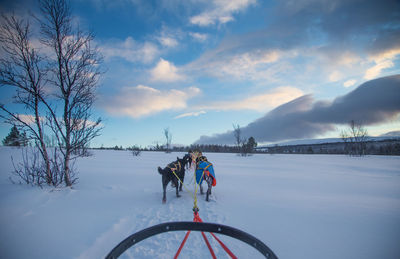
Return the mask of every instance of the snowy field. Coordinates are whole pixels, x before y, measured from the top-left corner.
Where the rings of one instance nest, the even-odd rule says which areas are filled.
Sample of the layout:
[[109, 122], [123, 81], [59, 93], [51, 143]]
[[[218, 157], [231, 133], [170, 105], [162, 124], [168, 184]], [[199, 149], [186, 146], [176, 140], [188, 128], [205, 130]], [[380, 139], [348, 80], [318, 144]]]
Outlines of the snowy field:
[[[371, 156], [360, 158], [331, 155], [256, 155], [249, 157], [240, 157], [233, 154], [205, 153], [214, 166], [217, 178], [217, 185], [213, 190], [210, 203], [205, 202], [202, 195], [199, 200], [200, 216], [205, 222], [221, 223], [243, 230], [260, 239], [272, 249], [280, 259], [303, 258], [364, 258], [400, 259], [400, 157]], [[184, 191], [181, 198], [175, 198], [174, 190], [168, 185], [166, 205], [161, 203], [162, 195], [161, 175], [156, 170], [157, 166], [164, 166], [183, 153], [168, 154], [155, 152], [144, 152], [138, 157], [134, 157], [128, 151], [92, 151], [94, 156], [78, 160], [79, 182], [74, 188], [46, 189], [42, 190], [36, 187], [12, 184], [8, 179], [12, 169], [11, 154], [17, 162], [22, 152], [16, 148], [0, 147], [0, 258], [102, 258], [116, 245], [130, 234], [156, 224], [171, 221], [192, 221], [193, 197]], [[169, 232], [147, 239], [127, 251], [121, 258], [173, 258], [186, 232]], [[192, 232], [179, 258], [211, 258], [199, 232]], [[250, 246], [225, 236], [219, 236], [239, 258], [257, 258], [258, 252]], [[214, 240], [212, 244], [219, 258], [229, 258]], [[188, 171], [184, 182], [193, 190], [193, 171]]]

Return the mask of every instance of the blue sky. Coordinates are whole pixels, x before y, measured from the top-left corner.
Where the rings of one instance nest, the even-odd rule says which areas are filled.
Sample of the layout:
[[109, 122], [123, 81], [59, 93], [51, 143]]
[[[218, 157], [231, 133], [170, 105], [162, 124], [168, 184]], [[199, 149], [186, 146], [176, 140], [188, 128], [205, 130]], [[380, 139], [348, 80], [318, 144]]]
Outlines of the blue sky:
[[[361, 104], [357, 109], [370, 135], [378, 135], [393, 131], [400, 131], [400, 101], [384, 109], [379, 105], [391, 96], [399, 96], [399, 77], [391, 78], [391, 82], [373, 79], [400, 74], [400, 5], [399, 1], [325, 0], [272, 1], [248, 0], [161, 0], [157, 1], [139, 0], [72, 0], [74, 23], [87, 30], [91, 30], [96, 34], [95, 42], [103, 53], [106, 72], [102, 77], [98, 89], [98, 99], [93, 110], [95, 115], [102, 117], [104, 129], [101, 136], [92, 141], [92, 146], [125, 146], [138, 145], [145, 146], [165, 143], [163, 130], [168, 127], [172, 134], [172, 143], [189, 145], [195, 142], [208, 140], [218, 143], [233, 143], [232, 124], [238, 124], [244, 128], [244, 133], [256, 134], [256, 141], [266, 143], [308, 137], [338, 137], [347, 120], [311, 121], [302, 121], [303, 124], [313, 124], [313, 130], [306, 126], [301, 134], [279, 134], [274, 137], [273, 129], [285, 133], [289, 128], [272, 129], [256, 123], [268, 117], [268, 123], [275, 123], [272, 119], [274, 112], [290, 108], [296, 111], [313, 111], [323, 103], [331, 108], [326, 116], [334, 118], [343, 111], [333, 104], [347, 97], [361, 98], [364, 94], [350, 94], [361, 85], [372, 80], [368, 87], [379, 89], [381, 83], [386, 87], [374, 92], [377, 96], [369, 103]], [[2, 13], [14, 12], [24, 16], [28, 11], [37, 12], [36, 1], [18, 1], [0, 1]], [[9, 133], [10, 125], [0, 124], [0, 135], [2, 139]], [[2, 93], [1, 103], [10, 103], [9, 92], [1, 88]], [[371, 114], [371, 109], [382, 116], [370, 120], [362, 113]], [[297, 128], [294, 120], [281, 127]], [[395, 95], [382, 95], [384, 90], [393, 91]], [[258, 125], [257, 132], [245, 130]]]

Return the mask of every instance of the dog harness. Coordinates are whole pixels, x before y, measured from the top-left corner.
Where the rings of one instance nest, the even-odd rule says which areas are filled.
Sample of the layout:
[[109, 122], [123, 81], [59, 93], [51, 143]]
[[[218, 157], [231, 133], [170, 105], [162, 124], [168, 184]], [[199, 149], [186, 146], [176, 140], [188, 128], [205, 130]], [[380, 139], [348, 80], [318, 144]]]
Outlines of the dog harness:
[[216, 185], [216, 181], [215, 174], [212, 163], [211, 163], [207, 161], [202, 161], [204, 162], [199, 162], [196, 172], [196, 182], [200, 185], [205, 177], [205, 176], [213, 178], [212, 179], [212, 186], [214, 186]]
[[169, 168], [173, 171], [180, 171], [182, 166], [181, 167], [181, 163], [178, 161], [176, 162], [171, 163], [166, 167]]

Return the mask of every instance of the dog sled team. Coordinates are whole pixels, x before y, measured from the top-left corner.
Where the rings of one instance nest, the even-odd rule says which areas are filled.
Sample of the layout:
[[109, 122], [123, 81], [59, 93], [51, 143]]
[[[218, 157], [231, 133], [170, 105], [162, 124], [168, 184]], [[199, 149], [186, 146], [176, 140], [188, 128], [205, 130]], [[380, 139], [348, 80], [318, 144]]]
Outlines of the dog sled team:
[[163, 195], [162, 202], [165, 203], [166, 201], [166, 188], [169, 182], [176, 188], [176, 196], [180, 197], [179, 191], [182, 191], [185, 175], [185, 170], [194, 166], [195, 172], [196, 183], [200, 186], [200, 194], [204, 194], [202, 184], [204, 180], [207, 184], [206, 201], [209, 201], [209, 196], [210, 196], [212, 187], [216, 185], [216, 179], [214, 169], [212, 163], [208, 161], [206, 157], [202, 155], [201, 151], [189, 151], [181, 160], [178, 156], [176, 161], [170, 163], [163, 169], [160, 167], [158, 167], [158, 171], [162, 176]]

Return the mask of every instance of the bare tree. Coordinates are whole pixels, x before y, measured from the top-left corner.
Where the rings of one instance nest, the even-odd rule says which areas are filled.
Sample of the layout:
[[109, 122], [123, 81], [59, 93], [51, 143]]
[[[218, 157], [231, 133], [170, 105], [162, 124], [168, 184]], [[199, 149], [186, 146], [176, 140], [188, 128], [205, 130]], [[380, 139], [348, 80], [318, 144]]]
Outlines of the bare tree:
[[[40, 113], [40, 107], [44, 102], [44, 93], [43, 89], [45, 73], [42, 63], [42, 59], [38, 53], [32, 46], [30, 40], [30, 36], [31, 32], [29, 23], [12, 15], [8, 17], [3, 15], [0, 30], [0, 41], [2, 44], [2, 48], [5, 54], [0, 60], [0, 85], [12, 87], [16, 89], [13, 99], [15, 103], [23, 105], [28, 112], [34, 114], [30, 116], [21, 116], [7, 108], [4, 104], [0, 104], [0, 108], [5, 114], [0, 116], [5, 119], [9, 123], [18, 127], [28, 133], [28, 137], [33, 140], [41, 155], [45, 164], [45, 178], [48, 185], [56, 185], [53, 179], [53, 175], [50, 166], [50, 161], [44, 138], [44, 129], [42, 117]], [[36, 158], [35, 163], [31, 166], [36, 166]]]
[[126, 148], [129, 150], [130, 150], [133, 156], [140, 156], [141, 152], [141, 150], [140, 146], [134, 145], [133, 146]]
[[244, 141], [242, 138], [241, 133], [241, 129], [239, 125], [237, 124], [238, 125], [233, 124], [233, 131], [235, 142], [235, 144], [237, 148], [237, 152], [239, 153], [241, 152]]
[[363, 127], [361, 123], [357, 123], [353, 120], [351, 120], [349, 124], [349, 128], [347, 130], [343, 130], [340, 135], [345, 144], [345, 151], [350, 155], [361, 156], [365, 155], [366, 149], [367, 133], [368, 135], [367, 130]]
[[165, 128], [164, 131], [164, 135], [166, 139], [166, 152], [170, 152], [170, 148], [172, 140], [172, 135], [169, 129], [170, 128]]
[[59, 148], [63, 158], [63, 170], [65, 185], [70, 186], [74, 183], [70, 176], [70, 161], [78, 157], [87, 146], [92, 139], [99, 135], [101, 119], [91, 120], [92, 113], [91, 109], [95, 99], [95, 91], [98, 83], [98, 79], [101, 73], [99, 65], [103, 61], [98, 49], [92, 46], [94, 38], [93, 33], [86, 33], [77, 28], [73, 28], [71, 10], [68, 0], [40, 0], [40, 7], [42, 14], [42, 19], [40, 19], [42, 37], [41, 42], [53, 51], [53, 59], [49, 61], [49, 83], [58, 89], [55, 97], [57, 103], [62, 103], [61, 117], [59, 117], [56, 108], [49, 107], [50, 114], [48, 116], [49, 125], [57, 139]]
[[[19, 19], [14, 16], [4, 17], [0, 27], [1, 31], [0, 38], [6, 57], [0, 59], [0, 85], [17, 87], [14, 102], [24, 105], [27, 110], [33, 114], [31, 120], [27, 120], [28, 116], [20, 116], [0, 104], [0, 108], [5, 114], [6, 121], [28, 132], [30, 138], [34, 140], [46, 164], [46, 183], [55, 185], [62, 175], [63, 180], [67, 186], [71, 186], [74, 181], [71, 176], [71, 160], [86, 154], [86, 150], [91, 140], [99, 135], [101, 119], [92, 120], [91, 108], [95, 99], [95, 90], [101, 73], [99, 68], [102, 58], [98, 49], [92, 46], [93, 34], [83, 32], [77, 28], [73, 28], [71, 12], [69, 4], [66, 0], [39, 0], [42, 16], [36, 19], [40, 24], [42, 36], [41, 43], [48, 47], [52, 52], [45, 59], [33, 48], [29, 38], [30, 34], [29, 23]], [[49, 158], [44, 130], [48, 126], [57, 141], [58, 151], [53, 152], [53, 158]], [[45, 96], [43, 89], [44, 85], [55, 88], [52, 91], [55, 95]], [[47, 112], [45, 117], [41, 112], [44, 107]], [[61, 105], [62, 109], [56, 110]]]

